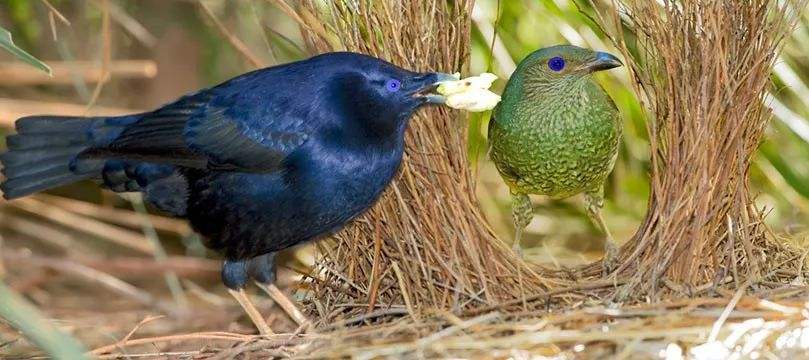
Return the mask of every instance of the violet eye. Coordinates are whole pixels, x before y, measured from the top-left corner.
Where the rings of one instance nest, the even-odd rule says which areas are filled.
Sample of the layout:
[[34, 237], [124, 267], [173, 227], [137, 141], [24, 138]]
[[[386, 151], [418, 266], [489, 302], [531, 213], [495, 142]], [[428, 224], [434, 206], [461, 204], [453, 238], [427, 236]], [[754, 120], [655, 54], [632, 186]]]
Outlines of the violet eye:
[[395, 79], [391, 79], [387, 81], [386, 85], [386, 89], [391, 92], [395, 92], [399, 91], [401, 87], [401, 83], [399, 80]]
[[566, 64], [565, 65], [565, 60], [561, 57], [552, 57], [548, 62], [548, 67], [552, 70], [556, 72], [559, 72], [563, 70]]

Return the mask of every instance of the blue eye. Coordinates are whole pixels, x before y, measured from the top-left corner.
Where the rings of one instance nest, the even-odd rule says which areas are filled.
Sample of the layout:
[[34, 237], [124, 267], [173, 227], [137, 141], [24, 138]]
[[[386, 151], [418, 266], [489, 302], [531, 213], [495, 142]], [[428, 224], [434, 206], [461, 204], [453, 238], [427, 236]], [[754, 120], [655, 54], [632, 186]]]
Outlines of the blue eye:
[[401, 82], [395, 79], [391, 79], [387, 81], [386, 85], [386, 89], [391, 92], [396, 92], [400, 90], [401, 86]]
[[565, 65], [565, 60], [561, 57], [552, 57], [548, 62], [548, 67], [552, 70], [556, 72], [559, 72], [563, 70], [566, 64]]

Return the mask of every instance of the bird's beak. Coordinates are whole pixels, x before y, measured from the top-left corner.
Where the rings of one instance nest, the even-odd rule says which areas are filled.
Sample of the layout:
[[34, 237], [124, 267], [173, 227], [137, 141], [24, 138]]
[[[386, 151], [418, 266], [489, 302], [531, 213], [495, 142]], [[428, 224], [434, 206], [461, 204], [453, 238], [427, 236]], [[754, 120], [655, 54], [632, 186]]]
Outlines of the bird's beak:
[[595, 72], [612, 69], [623, 66], [623, 63], [615, 56], [611, 54], [604, 52], [597, 52], [594, 60], [586, 64], [587, 69], [591, 72]]
[[418, 86], [413, 96], [420, 99], [429, 104], [444, 104], [446, 101], [446, 97], [436, 92], [437, 89], [440, 83], [446, 81], [458, 80], [458, 76], [444, 73], [430, 73], [423, 76], [418, 80]]

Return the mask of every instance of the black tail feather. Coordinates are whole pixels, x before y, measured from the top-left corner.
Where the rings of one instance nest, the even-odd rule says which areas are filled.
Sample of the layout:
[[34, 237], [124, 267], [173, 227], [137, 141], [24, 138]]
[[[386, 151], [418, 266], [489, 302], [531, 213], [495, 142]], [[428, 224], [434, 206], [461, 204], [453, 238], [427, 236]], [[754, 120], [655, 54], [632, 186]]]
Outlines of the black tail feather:
[[68, 170], [60, 172], [48, 174], [48, 177], [43, 177], [38, 174], [31, 176], [9, 179], [0, 184], [0, 188], [3, 192], [3, 196], [9, 200], [29, 195], [38, 192], [83, 180], [92, 177], [87, 175], [77, 175], [72, 173]]
[[42, 163], [58, 159], [67, 159], [68, 162], [79, 153], [87, 148], [87, 146], [81, 146], [61, 147], [58, 146], [50, 148], [41, 148], [16, 150], [12, 149], [0, 156], [0, 162], [2, 162], [5, 168], [11, 168], [23, 166], [27, 167], [32, 166], [38, 166]]
[[48, 148], [61, 147], [68, 147], [82, 145], [88, 143], [87, 135], [83, 133], [78, 133], [74, 134], [68, 133], [60, 133], [58, 137], [48, 133], [33, 134], [17, 134], [11, 135], [6, 138], [6, 143], [9, 150], [22, 150]]
[[0, 156], [3, 167], [2, 171], [6, 178], [0, 187], [6, 199], [12, 199], [86, 179], [98, 176], [102, 170], [103, 162], [88, 160], [78, 160], [76, 156], [93, 145], [89, 129], [99, 118], [70, 117], [58, 116], [34, 116], [20, 119], [15, 123], [18, 134], [7, 137], [8, 151]]
[[39, 133], [52, 134], [56, 133], [67, 134], [76, 134], [78, 130], [85, 130], [92, 126], [93, 122], [89, 120], [94, 118], [66, 116], [31, 116], [18, 119], [14, 124], [18, 134], [32, 134]]
[[72, 159], [72, 156], [68, 157], [59, 157], [42, 162], [35, 166], [7, 166], [2, 171], [3, 175], [8, 179], [13, 179], [42, 173], [48, 171], [56, 171], [56, 169], [69, 170], [69, 164]]

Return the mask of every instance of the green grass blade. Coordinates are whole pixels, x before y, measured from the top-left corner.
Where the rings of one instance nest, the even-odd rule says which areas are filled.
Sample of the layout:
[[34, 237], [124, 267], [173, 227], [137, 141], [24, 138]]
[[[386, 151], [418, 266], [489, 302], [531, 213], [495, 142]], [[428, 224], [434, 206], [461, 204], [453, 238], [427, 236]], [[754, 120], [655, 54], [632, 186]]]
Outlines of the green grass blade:
[[0, 47], [8, 51], [22, 61], [27, 63], [41, 70], [49, 75], [52, 75], [52, 70], [48, 65], [18, 47], [13, 43], [11, 33], [0, 26]]
[[85, 355], [86, 351], [78, 341], [56, 329], [45, 319], [40, 314], [35, 307], [30, 304], [23, 298], [9, 288], [2, 282], [0, 282], [0, 316], [21, 332], [30, 340], [55, 359], [88, 359]]
[[[147, 216], [148, 212], [141, 196], [130, 194], [124, 197], [129, 200], [142, 222], [142, 230], [145, 236], [152, 244], [155, 250], [154, 255], [155, 260], [159, 263], [164, 263], [167, 258], [167, 253], [160, 240], [156, 230]], [[188, 308], [188, 301], [178, 276], [172, 271], [165, 271], [164, 278], [177, 306], [182, 309]]]

